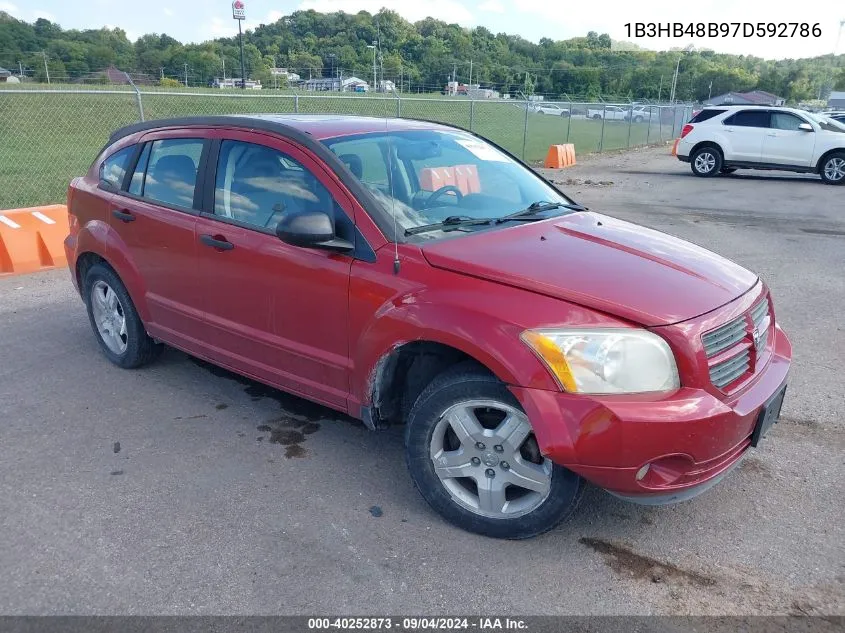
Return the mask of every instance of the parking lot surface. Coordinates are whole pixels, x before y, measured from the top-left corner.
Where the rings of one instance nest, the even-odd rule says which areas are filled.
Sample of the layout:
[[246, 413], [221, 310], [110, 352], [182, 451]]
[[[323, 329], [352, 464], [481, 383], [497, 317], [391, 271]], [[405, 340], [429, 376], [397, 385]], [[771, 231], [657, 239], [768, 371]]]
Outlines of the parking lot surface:
[[729, 177], [698, 179], [663, 147], [583, 158], [575, 168], [547, 173], [571, 196], [592, 209], [662, 230], [716, 251], [759, 273], [772, 289], [777, 317], [793, 339], [795, 361], [782, 419], [730, 477], [694, 501], [662, 508], [629, 505], [591, 487], [571, 520], [545, 536], [522, 542], [497, 541], [466, 533], [441, 521], [415, 491], [404, 467], [401, 427], [374, 434], [355, 421], [167, 350], [160, 361], [137, 372], [115, 369], [101, 354], [66, 270], [0, 279], [0, 610], [5, 614], [467, 614], [845, 614], [844, 428], [845, 389], [840, 371], [845, 342], [845, 189], [822, 185], [816, 176], [741, 171]]

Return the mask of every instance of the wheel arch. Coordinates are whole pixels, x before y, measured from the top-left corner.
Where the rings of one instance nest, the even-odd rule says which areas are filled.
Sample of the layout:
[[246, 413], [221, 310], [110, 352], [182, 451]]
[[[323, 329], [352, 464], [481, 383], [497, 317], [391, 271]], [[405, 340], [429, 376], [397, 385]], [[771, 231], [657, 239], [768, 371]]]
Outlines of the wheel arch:
[[845, 155], [845, 147], [838, 148], [833, 148], [827, 151], [821, 155], [815, 167], [815, 173], [821, 173], [822, 167], [827, 160], [832, 155], [838, 153]]
[[724, 151], [722, 147], [716, 142], [711, 140], [707, 140], [699, 142], [691, 148], [689, 154], [690, 160], [697, 151], [706, 147], [711, 147], [717, 150], [720, 154], [724, 163]]

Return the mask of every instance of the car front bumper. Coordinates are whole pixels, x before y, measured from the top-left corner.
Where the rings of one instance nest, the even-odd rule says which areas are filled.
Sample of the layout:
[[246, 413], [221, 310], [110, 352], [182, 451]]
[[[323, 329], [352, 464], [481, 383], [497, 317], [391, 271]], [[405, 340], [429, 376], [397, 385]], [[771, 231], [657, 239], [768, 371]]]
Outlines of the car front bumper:
[[589, 396], [517, 387], [511, 388], [531, 420], [542, 453], [554, 462], [579, 474], [592, 483], [628, 500], [651, 504], [672, 503], [690, 498], [712, 487], [737, 465], [752, 444], [752, 437], [763, 407], [785, 388], [791, 360], [791, 345], [785, 333], [777, 325], [773, 330], [772, 352], [769, 361], [751, 383], [732, 397], [718, 397], [708, 390], [688, 387], [666, 394]]

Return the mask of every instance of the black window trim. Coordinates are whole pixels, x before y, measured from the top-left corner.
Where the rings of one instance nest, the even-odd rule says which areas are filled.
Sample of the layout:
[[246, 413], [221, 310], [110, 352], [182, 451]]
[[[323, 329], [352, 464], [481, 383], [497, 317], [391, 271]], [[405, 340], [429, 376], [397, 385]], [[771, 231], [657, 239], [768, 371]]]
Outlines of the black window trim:
[[[263, 146], [276, 151], [281, 151], [268, 145], [263, 145], [250, 141], [236, 139], [216, 138], [210, 140], [209, 151], [205, 156], [203, 189], [201, 195], [199, 216], [214, 221], [278, 238], [274, 228], [262, 227], [233, 218], [219, 215], [214, 212], [215, 187], [221, 146], [224, 140]], [[375, 252], [359, 229], [354, 219], [350, 217], [337, 201], [335, 196], [327, 189], [334, 203], [338, 206], [353, 228], [354, 236], [354, 249], [349, 255], [356, 259], [371, 263], [377, 262]], [[317, 180], [322, 183], [318, 177], [314, 175]]]
[[[131, 161], [132, 169], [125, 175], [121, 188], [112, 190], [116, 194], [130, 199], [190, 215], [199, 216], [201, 211], [200, 205], [203, 199], [202, 191], [205, 185], [205, 172], [211, 139], [193, 134], [163, 139], [152, 139], [136, 143], [136, 151]], [[153, 143], [158, 140], [198, 140], [204, 142], [197, 169], [197, 177], [194, 193], [193, 209], [153, 199], [145, 196], [132, 193], [128, 190], [139, 159], [145, 145]], [[145, 177], [152, 151], [152, 147], [145, 166]]]

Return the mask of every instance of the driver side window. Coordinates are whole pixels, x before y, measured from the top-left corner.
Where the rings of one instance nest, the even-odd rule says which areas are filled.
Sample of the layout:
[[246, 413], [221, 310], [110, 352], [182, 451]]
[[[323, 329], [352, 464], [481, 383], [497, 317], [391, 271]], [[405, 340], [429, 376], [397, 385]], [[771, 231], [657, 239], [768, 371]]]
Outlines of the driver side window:
[[335, 205], [330, 193], [309, 170], [290, 156], [277, 150], [261, 145], [239, 141], [225, 140], [221, 143], [215, 181], [214, 213], [218, 216], [263, 229], [274, 229], [283, 214], [317, 211], [332, 213]]

